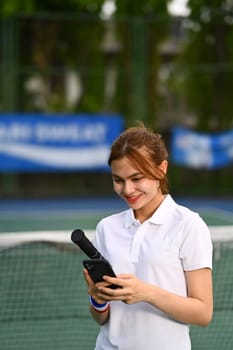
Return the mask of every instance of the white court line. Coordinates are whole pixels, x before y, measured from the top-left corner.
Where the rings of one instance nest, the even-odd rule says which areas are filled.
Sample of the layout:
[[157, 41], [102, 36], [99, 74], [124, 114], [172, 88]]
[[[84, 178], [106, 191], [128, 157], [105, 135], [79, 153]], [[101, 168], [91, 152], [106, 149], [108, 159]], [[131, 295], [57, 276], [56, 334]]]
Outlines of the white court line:
[[[71, 231], [63, 231], [57, 230], [59, 231], [38, 231], [18, 232], [14, 232], [0, 233], [0, 249], [18, 245], [21, 244], [33, 242], [44, 242], [67, 243], [73, 243], [71, 240]], [[213, 242], [220, 242], [233, 241], [233, 224], [228, 226], [209, 226], [210, 231]], [[93, 239], [95, 232], [94, 230], [86, 230], [85, 233], [90, 240], [94, 240]]]

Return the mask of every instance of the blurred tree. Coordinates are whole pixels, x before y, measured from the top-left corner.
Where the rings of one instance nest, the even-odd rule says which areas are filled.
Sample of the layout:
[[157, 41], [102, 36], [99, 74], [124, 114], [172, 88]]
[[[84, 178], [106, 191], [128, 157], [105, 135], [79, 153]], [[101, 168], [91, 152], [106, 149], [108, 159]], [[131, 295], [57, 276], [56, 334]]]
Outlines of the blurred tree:
[[[104, 0], [68, 0], [64, 2], [57, 0], [1, 0], [0, 5], [0, 11], [5, 30], [5, 39], [14, 24], [15, 37], [13, 42], [11, 37], [11, 46], [18, 46], [15, 50], [18, 54], [16, 59], [21, 76], [18, 80], [19, 89], [17, 110], [31, 110], [31, 108], [38, 110], [58, 111], [74, 111], [77, 106], [73, 105], [70, 110], [65, 101], [64, 84], [69, 76], [75, 80], [77, 85], [80, 78], [83, 90], [89, 90], [89, 95], [80, 96], [80, 106], [85, 110], [92, 112], [101, 107], [99, 101], [101, 101], [99, 94], [101, 91], [100, 86], [96, 87], [96, 80], [88, 83], [87, 74], [87, 66], [95, 62], [97, 66], [100, 58], [99, 51], [99, 37], [104, 29], [99, 24], [93, 31], [93, 22], [88, 22], [90, 17], [98, 19]], [[31, 92], [32, 98], [24, 97], [26, 85]], [[14, 106], [4, 106], [4, 110], [13, 110]], [[77, 16], [80, 16], [81, 22], [77, 23]], [[81, 94], [81, 91], [76, 93]]]
[[[64, 3], [59, 0], [2, 0], [0, 4], [0, 11], [3, 17], [16, 15], [18, 39], [19, 44], [18, 53], [18, 66], [21, 70], [21, 76], [19, 84], [19, 94], [25, 93], [25, 86], [42, 91], [43, 96], [33, 98], [34, 108], [40, 110], [59, 111], [69, 111], [64, 99], [64, 82], [61, 78], [61, 74], [68, 70], [76, 71], [81, 82], [80, 100], [70, 111], [98, 112], [104, 109], [104, 76], [107, 64], [112, 60], [113, 52], [107, 52], [103, 50], [102, 42], [106, 28], [106, 19], [100, 22], [100, 12], [106, 0], [68, 0]], [[160, 62], [161, 57], [158, 52], [158, 47], [166, 34], [168, 26], [166, 1], [147, 0], [142, 2], [137, 2], [130, 0], [116, 1], [115, 24], [115, 33], [119, 41], [121, 50], [115, 58], [115, 63], [118, 68], [115, 101], [108, 112], [119, 112], [131, 119], [142, 119], [154, 125], [158, 106], [157, 81]], [[30, 99], [20, 95], [18, 99], [20, 106], [19, 110], [31, 110]], [[122, 94], [123, 89], [128, 93]], [[74, 14], [73, 19], [70, 14]]]
[[186, 42], [183, 53], [180, 57], [178, 62], [182, 64], [183, 70], [182, 75], [181, 93], [185, 96], [187, 105], [189, 109], [197, 118], [196, 123], [197, 128], [204, 131], [213, 130], [221, 130], [229, 128], [233, 126], [232, 102], [233, 80], [233, 7], [232, 2], [225, 0], [190, 0], [189, 5], [191, 12], [190, 16], [184, 22], [187, 32]]
[[20, 0], [22, 1], [14, 0], [1, 0], [0, 5], [0, 12], [2, 17], [11, 16], [20, 13], [29, 14], [42, 13], [40, 12], [46, 13], [50, 12], [57, 13], [74, 13], [78, 14], [79, 12], [90, 13], [99, 13], [102, 6], [104, 0], [68, 0], [64, 1], [56, 0]]
[[[0, 58], [3, 62], [0, 73], [5, 77], [1, 79], [3, 100], [8, 101], [8, 109], [1, 105], [2, 110], [29, 111], [42, 110], [46, 112], [103, 112], [105, 105], [105, 95], [106, 67], [114, 60], [117, 75], [114, 102], [106, 112], [120, 112], [131, 126], [133, 120], [142, 120], [159, 131], [158, 116], [162, 115], [164, 130], [168, 131], [176, 121], [175, 114], [179, 117], [184, 111], [194, 115], [197, 120], [196, 127], [201, 130], [222, 129], [232, 126], [231, 97], [233, 89], [233, 33], [232, 0], [190, 0], [191, 13], [189, 17], [176, 20], [183, 29], [182, 46], [177, 48], [177, 40], [170, 40], [172, 33], [176, 39], [177, 29], [174, 19], [168, 15], [167, 6], [168, 1], [148, 0], [141, 1], [129, 0], [116, 0], [116, 10], [111, 20], [114, 22], [114, 30], [119, 46], [103, 45], [109, 22], [100, 16], [101, 9], [106, 0], [68, 0], [64, 2], [60, 0], [0, 0], [0, 18], [3, 25], [0, 29], [1, 37], [4, 41]], [[79, 101], [70, 108], [66, 105], [64, 90], [67, 72], [75, 75], [81, 86]], [[196, 194], [195, 178], [178, 168], [175, 181], [180, 192], [190, 193], [190, 187]], [[213, 181], [213, 189], [228, 193], [227, 186], [232, 176], [226, 171], [222, 180], [216, 177], [217, 185]], [[5, 193], [10, 194], [21, 190], [15, 188], [12, 179], [6, 174]], [[33, 102], [25, 92], [25, 86], [32, 90], [42, 92]], [[200, 194], [212, 188], [207, 173]], [[65, 192], [63, 177], [57, 174], [60, 179], [57, 194], [63, 186]], [[164, 97], [169, 89], [170, 96], [175, 92], [170, 101]], [[32, 175], [22, 175], [26, 184]], [[98, 187], [97, 176], [93, 175], [93, 184]], [[18, 102], [13, 105], [16, 100], [15, 89], [18, 89]], [[168, 123], [164, 116], [164, 110], [169, 117]], [[50, 179], [51, 191], [55, 185]], [[184, 110], [178, 107], [184, 102]], [[46, 184], [48, 179], [45, 173], [44, 179]], [[176, 56], [177, 64], [173, 65]], [[33, 181], [37, 183], [34, 176]]]
[[134, 16], [142, 16], [142, 17], [150, 15], [154, 17], [154, 16], [158, 15], [163, 16], [165, 13], [167, 16], [167, 6], [168, 0], [164, 1], [152, 0], [137, 1], [133, 0], [126, 0], [124, 1], [120, 0], [116, 0], [116, 14], [122, 15], [126, 15], [131, 17]]
[[[130, 123], [135, 120], [142, 120], [152, 127], [157, 127], [157, 117], [159, 110], [158, 78], [162, 58], [158, 49], [162, 41], [169, 35], [170, 21], [167, 8], [168, 1], [146, 0], [142, 1], [126, 0], [127, 1], [116, 0], [116, 15], [120, 18], [126, 18], [128, 21], [128, 33], [123, 26], [119, 27], [120, 35], [123, 45], [127, 50], [124, 56], [126, 69], [129, 73], [127, 81], [126, 76], [122, 77], [130, 92], [128, 99], [130, 102], [128, 114]], [[126, 40], [130, 37], [130, 41]]]

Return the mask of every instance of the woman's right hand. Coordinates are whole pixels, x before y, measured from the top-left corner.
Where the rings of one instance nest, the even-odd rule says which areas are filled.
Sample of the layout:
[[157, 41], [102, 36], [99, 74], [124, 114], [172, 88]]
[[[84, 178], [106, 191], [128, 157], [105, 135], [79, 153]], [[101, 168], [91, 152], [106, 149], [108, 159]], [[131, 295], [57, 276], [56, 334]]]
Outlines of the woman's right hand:
[[[104, 286], [109, 285], [105, 282], [100, 282], [96, 284], [94, 283], [86, 269], [84, 269], [83, 274], [84, 274], [84, 278], [87, 284], [88, 289], [88, 293], [94, 300], [97, 304], [105, 304], [106, 302], [107, 301], [102, 298], [98, 297], [98, 295], [99, 291], [98, 286]], [[108, 321], [109, 317], [110, 308], [108, 307], [105, 312], [101, 312], [101, 313], [97, 311], [92, 307], [90, 307], [90, 310], [93, 317], [99, 325], [103, 325], [104, 324]]]
[[83, 271], [84, 277], [85, 280], [88, 288], [88, 294], [93, 297], [95, 301], [99, 304], [102, 304], [106, 302], [107, 301], [103, 299], [98, 296], [99, 291], [98, 287], [99, 285], [99, 287], [109, 285], [105, 282], [99, 282], [95, 284], [91, 278], [87, 270], [88, 269], [84, 269]]

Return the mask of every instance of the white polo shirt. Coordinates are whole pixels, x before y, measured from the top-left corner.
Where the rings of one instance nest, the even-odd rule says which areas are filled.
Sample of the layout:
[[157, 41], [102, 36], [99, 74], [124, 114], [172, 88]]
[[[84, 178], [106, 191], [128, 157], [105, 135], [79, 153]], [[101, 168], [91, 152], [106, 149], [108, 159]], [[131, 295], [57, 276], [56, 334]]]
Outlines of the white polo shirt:
[[[194, 270], [206, 267], [212, 268], [212, 244], [209, 231], [207, 226], [197, 213], [175, 203], [171, 196], [167, 195], [157, 210], [148, 220], [141, 224], [134, 218], [133, 210], [129, 209], [101, 220], [97, 226], [95, 241], [95, 246], [112, 265], [116, 273], [128, 273], [133, 274], [147, 283], [156, 285], [166, 290], [186, 297], [187, 291], [184, 271]], [[189, 325], [176, 321], [158, 309], [147, 303], [142, 302], [131, 305], [116, 301], [111, 303], [109, 322], [101, 327], [97, 340], [95, 350], [190, 350]]]

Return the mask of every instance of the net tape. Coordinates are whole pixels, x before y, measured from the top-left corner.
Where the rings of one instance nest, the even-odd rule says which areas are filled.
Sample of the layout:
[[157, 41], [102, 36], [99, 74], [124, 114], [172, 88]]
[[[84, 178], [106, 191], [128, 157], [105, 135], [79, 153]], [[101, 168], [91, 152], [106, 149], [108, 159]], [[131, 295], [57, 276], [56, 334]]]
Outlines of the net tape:
[[[41, 242], [46, 241], [44, 242], [65, 243], [73, 243], [71, 240], [71, 231], [64, 231], [58, 230], [56, 231], [39, 231], [17, 232], [6, 232], [0, 233], [0, 250], [22, 244], [33, 242]], [[209, 226], [211, 236], [213, 243], [233, 241], [233, 225], [229, 226]], [[93, 230], [86, 230], [85, 233], [88, 238], [92, 241], [94, 237], [95, 231]]]

